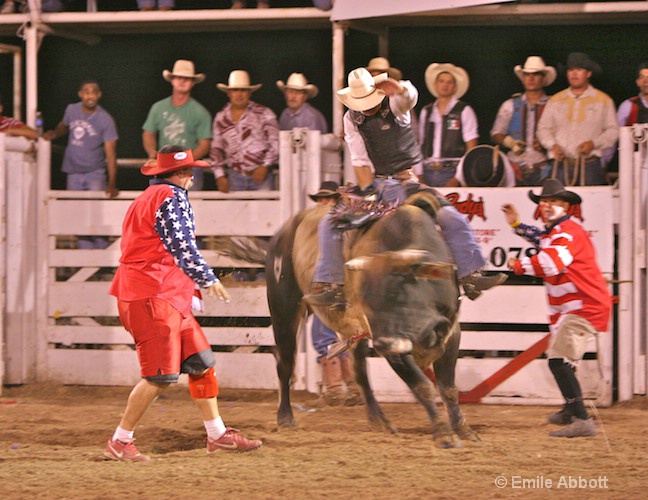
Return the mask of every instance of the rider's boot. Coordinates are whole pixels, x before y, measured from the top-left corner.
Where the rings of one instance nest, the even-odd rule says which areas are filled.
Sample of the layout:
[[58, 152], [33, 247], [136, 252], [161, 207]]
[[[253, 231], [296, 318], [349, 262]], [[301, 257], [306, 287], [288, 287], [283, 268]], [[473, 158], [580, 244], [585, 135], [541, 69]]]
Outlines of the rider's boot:
[[347, 304], [345, 299], [344, 290], [344, 285], [336, 283], [314, 282], [308, 294], [304, 296], [304, 300], [310, 305], [315, 306], [328, 307], [334, 309], [345, 308]]
[[469, 299], [474, 300], [481, 296], [482, 292], [491, 288], [500, 285], [506, 281], [508, 277], [505, 273], [498, 273], [487, 275], [482, 272], [484, 271], [477, 271], [461, 278], [459, 280], [464, 290], [464, 293]]

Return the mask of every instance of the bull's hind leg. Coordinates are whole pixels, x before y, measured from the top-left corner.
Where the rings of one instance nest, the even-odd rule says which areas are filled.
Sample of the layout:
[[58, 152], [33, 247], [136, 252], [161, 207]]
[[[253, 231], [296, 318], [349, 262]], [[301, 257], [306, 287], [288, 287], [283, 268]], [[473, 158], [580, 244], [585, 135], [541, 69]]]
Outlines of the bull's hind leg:
[[393, 369], [408, 386], [416, 398], [423, 406], [427, 412], [432, 426], [432, 435], [436, 445], [442, 448], [450, 448], [460, 446], [446, 422], [438, 414], [435, 401], [435, 393], [434, 386], [416, 364], [413, 355], [411, 354], [393, 354], [385, 356], [387, 360]]
[[435, 375], [440, 394], [446, 408], [452, 428], [457, 435], [462, 439], [478, 442], [480, 439], [478, 435], [467, 423], [460, 408], [458, 400], [459, 393], [455, 384], [455, 369], [459, 350], [460, 332], [457, 326], [457, 330], [446, 346], [446, 350], [443, 356], [433, 363]]
[[295, 279], [289, 252], [290, 245], [285, 244], [283, 252], [281, 246], [282, 241], [280, 238], [275, 247], [270, 248], [266, 265], [266, 273], [268, 300], [275, 340], [275, 347], [274, 351], [279, 379], [279, 405], [277, 413], [277, 422], [279, 427], [295, 427], [295, 422], [290, 399], [290, 387], [295, 365], [297, 333], [304, 309], [301, 303], [302, 293]]
[[375, 397], [369, 382], [366, 363], [366, 359], [369, 349], [367, 340], [363, 338], [357, 345], [354, 351], [354, 366], [356, 374], [356, 380], [361, 388], [366, 404], [366, 411], [371, 427], [376, 430], [396, 433], [397, 431], [383, 412]]

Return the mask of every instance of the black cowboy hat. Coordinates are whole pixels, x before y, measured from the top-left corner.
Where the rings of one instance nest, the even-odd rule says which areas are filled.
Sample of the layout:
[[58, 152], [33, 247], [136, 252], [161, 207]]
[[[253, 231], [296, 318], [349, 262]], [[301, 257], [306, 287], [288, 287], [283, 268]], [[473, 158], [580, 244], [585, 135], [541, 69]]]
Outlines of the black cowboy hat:
[[543, 182], [541, 195], [534, 194], [532, 190], [529, 190], [528, 196], [534, 203], [538, 204], [541, 199], [549, 197], [557, 198], [566, 201], [572, 205], [579, 204], [582, 202], [581, 197], [576, 193], [566, 190], [561, 182], [557, 179], [547, 179]]
[[500, 185], [504, 179], [505, 167], [501, 154], [495, 154], [495, 150], [492, 146], [486, 145], [479, 145], [467, 152], [463, 159], [463, 175], [466, 186], [473, 187], [496, 187]]
[[331, 181], [323, 181], [321, 184], [318, 192], [314, 194], [310, 194], [309, 196], [314, 202], [321, 198], [337, 198], [341, 195], [337, 191], [339, 186], [337, 182]]
[[566, 69], [577, 68], [582, 68], [590, 71], [596, 75], [600, 74], [602, 70], [601, 66], [596, 62], [591, 59], [587, 54], [578, 52], [573, 52], [568, 55], [566, 65]]

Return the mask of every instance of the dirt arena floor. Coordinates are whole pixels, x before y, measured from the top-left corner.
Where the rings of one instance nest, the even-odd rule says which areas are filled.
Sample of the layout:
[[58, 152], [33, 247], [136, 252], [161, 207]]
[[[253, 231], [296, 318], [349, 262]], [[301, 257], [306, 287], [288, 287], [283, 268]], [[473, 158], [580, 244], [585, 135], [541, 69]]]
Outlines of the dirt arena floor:
[[149, 463], [122, 463], [101, 460], [101, 450], [118, 422], [130, 388], [25, 386], [5, 389], [0, 399], [0, 498], [7, 499], [222, 499], [338, 498], [375, 499], [553, 497], [646, 499], [648, 462], [648, 399], [641, 398], [600, 411], [599, 435], [593, 438], [561, 439], [547, 437], [552, 427], [543, 423], [543, 417], [553, 409], [545, 407], [463, 405], [467, 419], [483, 440], [479, 443], [465, 443], [461, 449], [443, 450], [434, 447], [423, 410], [416, 404], [384, 404], [384, 411], [400, 431], [394, 435], [370, 431], [363, 407], [314, 408], [315, 397], [305, 393], [293, 394], [299, 429], [278, 431], [275, 422], [276, 396], [275, 392], [223, 391], [219, 404], [225, 423], [265, 442], [260, 450], [246, 454], [204, 453], [204, 428], [183, 386], [171, 389], [153, 405], [135, 433], [139, 450], [153, 456]]

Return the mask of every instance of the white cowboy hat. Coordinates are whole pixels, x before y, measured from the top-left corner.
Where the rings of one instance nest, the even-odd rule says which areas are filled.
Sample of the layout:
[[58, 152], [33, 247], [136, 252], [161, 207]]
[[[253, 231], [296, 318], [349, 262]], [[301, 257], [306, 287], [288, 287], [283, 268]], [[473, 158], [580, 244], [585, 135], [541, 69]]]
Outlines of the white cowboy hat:
[[360, 67], [350, 72], [348, 76], [348, 87], [342, 89], [337, 91], [337, 98], [346, 106], [352, 110], [359, 111], [366, 111], [379, 105], [385, 97], [385, 93], [376, 87], [376, 84], [386, 80], [389, 74], [385, 73], [374, 76], [365, 68]]
[[253, 92], [261, 88], [262, 84], [250, 85], [250, 78], [248, 72], [244, 70], [235, 70], [230, 73], [228, 80], [228, 84], [218, 83], [217, 86], [218, 89], [224, 92], [231, 89], [242, 89], [249, 90]]
[[275, 83], [280, 91], [285, 92], [286, 89], [290, 89], [302, 91], [306, 91], [309, 98], [312, 98], [318, 95], [319, 90], [317, 86], [308, 83], [308, 81], [305, 76], [301, 73], [292, 73], [288, 78], [288, 79], [284, 84], [284, 81], [280, 80]]
[[164, 79], [170, 82], [174, 76], [194, 79], [196, 83], [200, 83], [205, 80], [205, 74], [202, 73], [196, 74], [195, 73], [194, 63], [189, 60], [177, 60], [174, 65], [172, 71], [164, 70], [162, 73]]
[[456, 84], [455, 98], [460, 99], [468, 90], [470, 83], [469, 77], [466, 71], [462, 68], [450, 63], [432, 63], [427, 68], [425, 74], [425, 79], [426, 85], [429, 91], [433, 96], [437, 97], [435, 86], [436, 79], [440, 73], [449, 73], [454, 77]]
[[399, 69], [391, 67], [389, 62], [387, 58], [381, 57], [375, 57], [370, 60], [366, 68], [370, 72], [376, 72], [381, 73], [385, 72], [392, 78], [398, 80], [402, 80], [402, 73]]
[[516, 65], [514, 69], [514, 72], [518, 78], [522, 81], [523, 75], [525, 73], [544, 73], [543, 83], [543, 87], [546, 87], [550, 85], [555, 81], [557, 73], [555, 68], [551, 66], [547, 66], [542, 58], [538, 56], [530, 56], [525, 60], [524, 66]]

